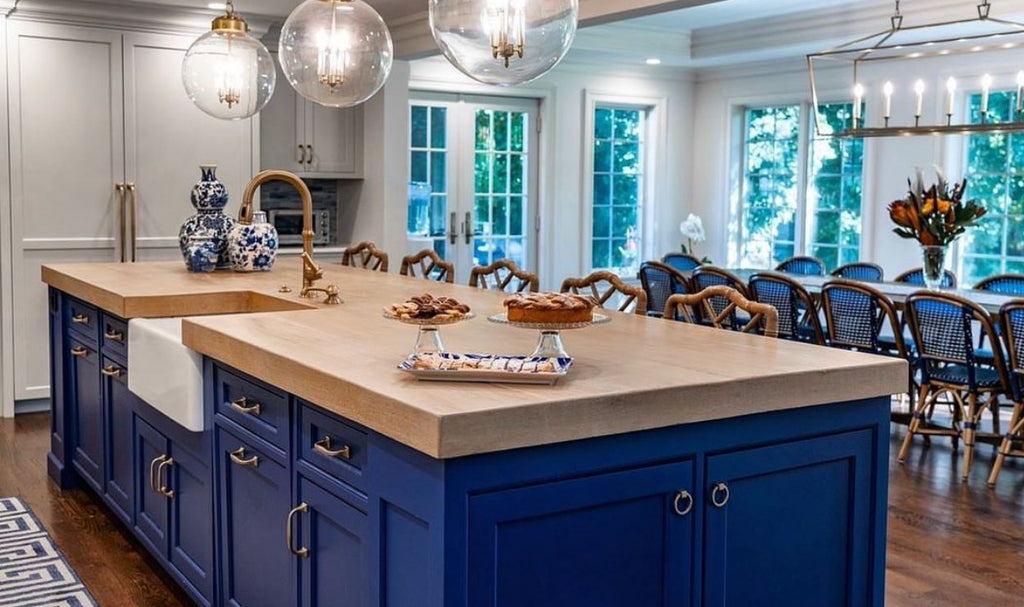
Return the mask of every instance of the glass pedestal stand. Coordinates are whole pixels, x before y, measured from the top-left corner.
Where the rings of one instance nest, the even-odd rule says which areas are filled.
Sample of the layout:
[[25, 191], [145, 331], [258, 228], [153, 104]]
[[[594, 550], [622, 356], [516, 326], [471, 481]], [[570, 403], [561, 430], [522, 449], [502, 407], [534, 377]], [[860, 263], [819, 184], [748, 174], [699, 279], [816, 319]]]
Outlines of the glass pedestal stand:
[[419, 327], [412, 354], [445, 353], [440, 328], [442, 326], [455, 324], [473, 318], [475, 314], [469, 313], [463, 316], [441, 320], [434, 318], [426, 319], [406, 318], [385, 314], [386, 318]]
[[593, 324], [602, 324], [610, 321], [610, 317], [595, 313], [592, 321], [572, 323], [528, 323], [508, 321], [506, 314], [498, 314], [488, 317], [489, 321], [525, 329], [531, 329], [539, 331], [538, 341], [530, 357], [561, 358], [572, 358], [565, 349], [561, 337], [561, 331], [565, 330], [585, 328]]

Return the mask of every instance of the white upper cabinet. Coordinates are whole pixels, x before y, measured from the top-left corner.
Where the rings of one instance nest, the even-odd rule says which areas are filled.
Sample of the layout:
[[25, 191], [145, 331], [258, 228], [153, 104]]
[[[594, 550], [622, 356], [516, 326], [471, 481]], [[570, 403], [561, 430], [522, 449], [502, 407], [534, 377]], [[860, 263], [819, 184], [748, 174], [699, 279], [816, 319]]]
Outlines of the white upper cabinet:
[[298, 95], [288, 82], [277, 63], [278, 76], [274, 95], [261, 113], [261, 165], [263, 169], [284, 169], [304, 176], [323, 178], [361, 178], [363, 174], [363, 140], [362, 105], [351, 108], [332, 108], [313, 103]]

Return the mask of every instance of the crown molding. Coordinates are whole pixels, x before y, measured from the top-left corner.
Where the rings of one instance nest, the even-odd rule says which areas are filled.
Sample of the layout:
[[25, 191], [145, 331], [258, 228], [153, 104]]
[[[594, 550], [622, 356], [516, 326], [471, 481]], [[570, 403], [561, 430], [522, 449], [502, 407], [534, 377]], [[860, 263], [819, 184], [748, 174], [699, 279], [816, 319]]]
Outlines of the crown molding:
[[579, 0], [579, 27], [598, 25], [659, 13], [721, 2], [725, 0], [631, 0], [627, 3], [620, 0]]
[[[222, 13], [214, 10], [168, 6], [135, 2], [118, 2], [86, 0], [17, 0], [7, 16], [13, 19], [110, 28], [157, 33], [188, 34], [199, 34], [210, 29], [212, 19]], [[262, 36], [274, 21], [280, 18], [243, 13], [253, 36], [258, 38]]]

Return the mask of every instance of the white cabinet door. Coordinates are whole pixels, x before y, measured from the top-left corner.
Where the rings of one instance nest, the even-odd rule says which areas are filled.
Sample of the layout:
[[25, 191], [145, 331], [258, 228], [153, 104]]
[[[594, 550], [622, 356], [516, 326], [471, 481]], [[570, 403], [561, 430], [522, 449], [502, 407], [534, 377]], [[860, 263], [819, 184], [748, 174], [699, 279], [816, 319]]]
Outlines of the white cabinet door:
[[307, 163], [307, 171], [314, 173], [331, 173], [349, 177], [362, 177], [362, 107], [346, 108], [325, 107], [314, 103], [306, 102], [305, 123], [307, 150], [312, 152], [312, 161]]
[[7, 58], [9, 78], [12, 211], [12, 235], [15, 399], [46, 398], [49, 394], [46, 287], [39, 278], [42, 263], [82, 261], [113, 261], [116, 257], [119, 199], [113, 185], [124, 181], [121, 34], [106, 30], [13, 21], [9, 21]]
[[234, 215], [245, 187], [253, 174], [252, 149], [252, 119], [233, 121], [215, 119], [202, 112], [187, 99], [181, 80], [181, 61], [194, 38], [151, 34], [125, 34], [125, 125], [126, 175], [135, 185], [135, 207], [137, 214], [136, 261], [179, 259], [180, 255], [177, 239], [178, 231], [184, 220], [195, 212], [190, 202], [191, 187], [200, 177], [199, 164], [216, 164], [218, 178], [225, 184], [231, 197], [226, 212]]
[[279, 169], [301, 174], [307, 167], [299, 162], [304, 159], [306, 153], [304, 137], [304, 118], [303, 107], [306, 101], [298, 96], [286, 79], [274, 54], [274, 61], [277, 72], [277, 79], [274, 93], [270, 100], [260, 113], [261, 131], [260, 159], [262, 169]]

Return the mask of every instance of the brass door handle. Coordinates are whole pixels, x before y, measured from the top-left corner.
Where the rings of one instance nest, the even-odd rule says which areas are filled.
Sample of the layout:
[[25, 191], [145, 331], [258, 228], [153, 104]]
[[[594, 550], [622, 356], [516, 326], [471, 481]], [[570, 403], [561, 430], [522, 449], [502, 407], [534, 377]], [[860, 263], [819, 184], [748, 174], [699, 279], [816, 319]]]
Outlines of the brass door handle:
[[137, 211], [136, 184], [129, 182], [125, 186], [130, 196], [131, 215], [130, 230], [131, 258], [131, 262], [135, 262], [137, 257]]
[[729, 500], [730, 494], [728, 486], [725, 483], [719, 482], [712, 488], [711, 498], [712, 504], [716, 507], [720, 508], [725, 506]]
[[115, 189], [118, 193], [119, 199], [119, 228], [120, 260], [123, 264], [127, 259], [126, 252], [125, 234], [127, 226], [126, 219], [126, 208], [125, 185], [122, 183], [115, 183]]
[[312, 165], [314, 158], [313, 146], [311, 145], [307, 145], [306, 147], [308, 151], [308, 154], [306, 158], [306, 163], [310, 165]]
[[89, 324], [89, 316], [82, 314], [74, 314], [71, 319], [73, 323], [78, 324]]
[[335, 450], [331, 450], [331, 440], [330, 436], [326, 436], [320, 440], [315, 442], [313, 446], [316, 452], [328, 457], [335, 458], [341, 458], [347, 460], [351, 459], [351, 450], [350, 446], [346, 444], [342, 448]]
[[74, 356], [79, 357], [83, 357], [87, 356], [88, 352], [87, 348], [80, 346], [76, 346], [70, 349], [70, 353]]
[[298, 156], [297, 160], [298, 164], [303, 165], [306, 163], [306, 159], [305, 146], [300, 144], [297, 147]]
[[168, 457], [165, 455], [160, 455], [152, 460], [150, 465], [149, 482], [151, 489], [155, 492], [160, 492], [157, 486], [156, 473], [158, 464], [162, 464]]
[[244, 414], [259, 416], [261, 412], [261, 404], [257, 402], [251, 405], [247, 405], [248, 401], [247, 397], [243, 396], [231, 402], [232, 409]]
[[122, 342], [124, 341], [124, 336], [123, 332], [110, 329], [106, 329], [104, 335], [105, 339], [113, 341]]
[[307, 548], [303, 547], [295, 549], [293, 543], [293, 518], [300, 512], [304, 513], [308, 511], [308, 505], [304, 502], [292, 509], [289, 513], [286, 520], [286, 544], [289, 551], [294, 555], [303, 558], [308, 558], [309, 552]]
[[243, 446], [233, 451], [229, 452], [229, 456], [232, 462], [243, 467], [248, 466], [257, 468], [259, 464], [259, 457], [255, 455], [245, 459], [245, 447]]
[[105, 376], [112, 377], [120, 377], [122, 373], [122, 369], [115, 365], [109, 365], [101, 369], [101, 373]]
[[157, 469], [158, 491], [160, 493], [169, 499], [173, 499], [175, 492], [168, 487], [168, 483], [165, 483], [163, 479], [163, 471], [165, 467], [174, 465], [174, 459], [164, 456], [165, 458], [163, 462], [162, 461]]
[[693, 496], [687, 490], [681, 490], [676, 493], [673, 502], [673, 509], [678, 516], [685, 516], [691, 512], [694, 504]]

